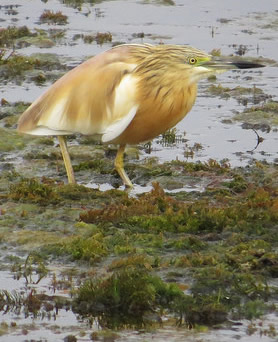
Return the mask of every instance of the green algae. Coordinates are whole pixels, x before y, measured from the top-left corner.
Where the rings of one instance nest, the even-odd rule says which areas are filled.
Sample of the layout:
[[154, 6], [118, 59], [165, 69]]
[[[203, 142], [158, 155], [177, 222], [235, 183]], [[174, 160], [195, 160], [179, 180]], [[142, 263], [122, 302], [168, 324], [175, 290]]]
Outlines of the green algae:
[[227, 187], [235, 192], [241, 192], [247, 189], [248, 187], [248, 183], [241, 175], [237, 174], [234, 175], [232, 180], [228, 182], [225, 182], [222, 184], [227, 186]]
[[88, 280], [80, 287], [75, 298], [73, 306], [74, 311], [86, 317], [90, 316], [97, 317], [102, 326], [112, 328], [117, 328], [127, 326], [134, 326], [139, 327], [145, 325], [144, 316], [148, 313], [155, 311], [165, 309], [170, 309], [175, 305], [174, 303], [184, 296], [181, 290], [174, 284], [168, 284], [162, 281], [159, 277], [151, 275], [148, 271], [137, 268], [127, 268], [114, 272], [105, 279], [92, 279]]
[[32, 58], [32, 57], [23, 56], [18, 54], [11, 53], [10, 55], [5, 58], [3, 53], [0, 57], [1, 75], [2, 78], [9, 79], [16, 76], [21, 75], [25, 72], [30, 70], [34, 68], [35, 65], [39, 65], [37, 60]]
[[17, 52], [13, 51], [9, 53], [4, 49], [0, 53], [0, 79], [6, 82], [9, 81], [15, 81], [20, 84], [23, 80], [28, 79], [37, 83], [48, 80], [55, 80], [62, 75], [53, 74], [53, 71], [49, 72], [55, 68], [59, 70], [66, 70], [65, 66], [58, 62], [56, 58], [51, 54], [36, 54], [29, 56], [23, 56]]
[[[1, 122], [5, 128], [15, 128], [18, 120], [19, 114], [20, 114], [26, 110], [30, 104], [28, 103], [22, 102], [18, 102], [11, 104], [4, 99], [2, 99], [3, 104], [0, 108], [0, 118]], [[10, 138], [6, 140], [11, 140], [12, 135], [13, 136], [11, 132], [9, 132]], [[21, 139], [27, 141], [28, 139], [26, 136]], [[5, 134], [3, 131], [3, 135]], [[17, 138], [19, 139], [19, 135]]]
[[22, 150], [25, 146], [25, 142], [26, 140], [20, 136], [15, 132], [5, 128], [1, 128], [0, 126], [0, 133], [1, 137], [0, 144], [0, 152], [8, 152], [16, 150]]
[[92, 169], [96, 172], [102, 174], [110, 174], [113, 169], [113, 164], [111, 160], [109, 163], [109, 161], [102, 159], [95, 159], [93, 160], [85, 161], [73, 166], [74, 171], [76, 172], [84, 170], [88, 170]]
[[[252, 189], [247, 195], [247, 202], [245, 198], [242, 202], [231, 203], [227, 198], [227, 203], [211, 206], [208, 202], [203, 200], [185, 204], [168, 197], [157, 184], [153, 191], [143, 195], [138, 199], [130, 199], [121, 203], [113, 204], [103, 209], [98, 209], [90, 210], [80, 215], [80, 219], [87, 223], [110, 222], [126, 222], [127, 226], [137, 226], [144, 231], [161, 232], [165, 231], [172, 232], [196, 233], [210, 231], [222, 232], [227, 227], [238, 227], [239, 219], [246, 219], [245, 223], [259, 218], [262, 223], [264, 218], [266, 221], [275, 222], [277, 215], [275, 212], [276, 202], [271, 193], [263, 189], [259, 189], [255, 193]], [[270, 210], [266, 212], [259, 206], [266, 206], [269, 204]], [[258, 200], [261, 205], [256, 205]]]
[[[94, 42], [95, 42], [100, 45], [103, 45], [101, 44], [112, 42], [112, 34], [109, 32], [97, 32], [96, 34], [92, 35], [81, 35], [80, 38], [81, 38], [83, 39], [84, 43], [90, 44]], [[80, 37], [79, 36], [75, 36], [74, 39], [76, 39]]]
[[[4, 48], [1, 52], [2, 55], [7, 48], [15, 48], [19, 49], [33, 45], [42, 48], [49, 48], [54, 46], [56, 42], [58, 42], [63, 39], [65, 34], [64, 30], [58, 29], [51, 29], [47, 31], [40, 29], [35, 29], [34, 31], [30, 31], [30, 29], [25, 26], [20, 27], [10, 26], [0, 30], [0, 46]], [[54, 13], [53, 18], [54, 22], [56, 18]], [[58, 14], [57, 19], [58, 23], [60, 19]]]
[[12, 243], [18, 245], [20, 245], [24, 249], [41, 247], [43, 245], [45, 246], [57, 244], [57, 240], [62, 240], [61, 234], [53, 232], [49, 232], [41, 230], [36, 231], [32, 230], [29, 230], [25, 228], [23, 231], [18, 231], [15, 238], [7, 237], [3, 238], [5, 242]]
[[45, 204], [54, 204], [59, 202], [59, 198], [56, 194], [51, 187], [46, 184], [42, 184], [35, 179], [22, 179], [19, 183], [11, 185], [10, 188], [9, 198], [16, 201], [25, 201], [34, 203], [38, 203], [42, 205]]
[[168, 248], [173, 248], [174, 250], [178, 250], [182, 251], [183, 250], [187, 251], [191, 251], [195, 252], [203, 249], [206, 248], [207, 244], [196, 237], [192, 235], [187, 235], [189, 236], [180, 237], [176, 239], [170, 240], [165, 247]]
[[235, 114], [234, 119], [238, 121], [242, 121], [255, 125], [255, 127], [259, 128], [261, 124], [266, 123], [270, 125], [271, 127], [273, 126], [277, 126], [278, 124], [278, 114], [277, 116], [278, 108], [278, 102], [273, 101], [269, 101], [264, 104], [252, 107], [247, 109], [241, 113]]
[[[277, 294], [277, 289], [269, 283], [278, 275], [277, 234], [278, 211], [277, 190], [277, 165], [257, 163], [247, 168], [231, 169], [226, 162], [220, 163], [211, 160], [207, 163], [186, 163], [175, 161], [158, 167], [174, 174], [188, 173], [193, 177], [213, 177], [213, 184], [202, 193], [168, 194], [155, 182], [152, 191], [132, 198], [127, 192], [116, 190], [103, 192], [78, 185], [65, 185], [52, 179], [25, 179], [16, 174], [6, 174], [5, 182], [11, 183], [9, 187], [3, 187], [1, 202], [0, 231], [2, 243], [12, 244], [18, 248], [38, 251], [53, 260], [62, 259], [98, 269], [102, 276], [90, 278], [90, 272], [83, 277], [74, 297], [74, 310], [90, 320], [96, 318], [103, 326], [122, 328], [128, 326], [157, 325], [164, 315], [174, 315], [176, 323], [189, 327], [220, 324], [231, 315], [236, 318], [256, 318], [274, 309], [269, 304]], [[124, 287], [113, 292], [124, 277], [128, 279]], [[130, 321], [127, 312], [134, 306], [136, 314]], [[113, 303], [118, 300], [116, 309], [106, 301], [111, 295]], [[189, 294], [179, 294], [178, 287], [189, 290]], [[175, 289], [175, 295], [169, 297], [170, 285]], [[17, 234], [11, 234], [8, 227], [16, 227]], [[137, 282], [145, 290], [144, 296], [136, 286]], [[128, 303], [123, 297], [123, 293], [130, 294]], [[142, 277], [142, 283], [138, 282], [138, 276]], [[153, 310], [157, 313], [151, 318]], [[15, 269], [20, 273], [20, 267]], [[155, 165], [154, 159], [150, 164]]]
[[210, 85], [207, 90], [209, 93], [215, 96], [219, 96], [224, 98], [228, 98], [232, 96], [247, 95], [252, 95], [254, 96], [263, 94], [263, 91], [260, 89], [255, 87], [251, 88], [242, 87], [238, 86], [234, 88], [223, 87], [223, 86], [219, 84], [220, 85]]
[[[267, 100], [272, 97], [271, 96], [264, 93], [263, 90], [254, 86], [252, 87], [243, 87], [239, 86], [232, 88], [227, 87], [223, 87], [221, 84], [215, 85], [216, 84], [212, 84], [207, 88], [206, 92], [212, 96], [217, 96], [223, 99], [235, 98], [238, 102], [246, 106], [249, 103], [254, 103], [254, 104], [262, 102]], [[216, 80], [214, 79], [210, 79], [210, 81], [214, 82]]]
[[81, 260], [86, 261], [92, 264], [100, 260], [102, 257], [107, 256], [108, 252], [107, 246], [106, 246], [103, 234], [97, 233], [89, 237], [84, 237], [74, 236], [64, 240], [62, 243], [59, 243], [52, 247], [52, 253], [55, 247], [57, 255], [70, 255], [73, 260]]
[[138, 268], [143, 269], [146, 271], [151, 271], [155, 266], [155, 260], [149, 256], [145, 254], [135, 254], [127, 257], [122, 257], [118, 259], [116, 259], [109, 265], [108, 270], [109, 271], [114, 271], [122, 269], [123, 270], [130, 268]]
[[43, 145], [52, 146], [54, 145], [53, 138], [46, 137], [42, 137], [38, 139], [38, 143]]
[[79, 10], [80, 11], [82, 10], [82, 6], [87, 4], [94, 5], [106, 1], [104, 0], [62, 0], [62, 2], [68, 6], [72, 7]]
[[12, 47], [14, 43], [15, 40], [23, 37], [27, 37], [34, 36], [34, 33], [31, 33], [27, 26], [15, 27], [17, 26], [9, 26], [6, 28], [1, 28], [0, 33], [0, 47]]
[[188, 173], [189, 172], [207, 171], [211, 171], [216, 172], [220, 174], [228, 172], [230, 170], [230, 166], [226, 159], [219, 162], [213, 159], [209, 159], [208, 161], [202, 162], [190, 162], [186, 161], [174, 160], [170, 163], [166, 163], [166, 165], [170, 165], [177, 168], [180, 171]]

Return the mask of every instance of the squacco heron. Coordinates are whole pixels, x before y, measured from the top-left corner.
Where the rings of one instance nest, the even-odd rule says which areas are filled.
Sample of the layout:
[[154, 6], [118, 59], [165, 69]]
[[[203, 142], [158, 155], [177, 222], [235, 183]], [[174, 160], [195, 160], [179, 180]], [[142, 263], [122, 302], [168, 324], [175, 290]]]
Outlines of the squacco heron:
[[191, 109], [195, 101], [198, 81], [210, 75], [232, 69], [259, 68], [263, 65], [239, 59], [214, 57], [197, 49], [187, 46], [171, 45], [125, 44], [113, 48], [96, 56], [91, 58], [70, 71], [57, 81], [28, 108], [21, 116], [18, 123], [18, 131], [24, 133], [32, 135], [44, 135], [57, 136], [59, 141], [69, 183], [75, 183], [74, 174], [65, 138], [66, 135], [78, 133], [85, 135], [100, 135], [103, 143], [111, 143], [119, 145], [118, 151], [115, 159], [115, 167], [123, 182], [126, 187], [131, 187], [132, 183], [125, 171], [123, 162], [125, 146], [129, 144], [136, 144], [149, 141], [155, 137], [176, 125]]

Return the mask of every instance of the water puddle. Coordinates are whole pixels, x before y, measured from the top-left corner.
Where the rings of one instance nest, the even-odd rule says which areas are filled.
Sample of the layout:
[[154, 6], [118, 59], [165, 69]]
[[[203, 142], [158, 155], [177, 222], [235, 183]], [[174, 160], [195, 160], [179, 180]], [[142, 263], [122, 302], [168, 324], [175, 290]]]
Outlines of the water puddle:
[[[46, 305], [40, 309], [41, 313], [35, 315], [25, 310], [9, 308], [2, 309], [0, 314], [2, 335], [4, 333], [0, 340], [8, 342], [29, 341], [61, 341], [74, 336], [77, 338], [76, 341], [94, 341], [94, 333], [99, 333], [101, 329], [96, 322], [89, 324], [85, 321], [80, 320], [70, 309], [60, 308], [54, 308], [49, 304], [48, 309]], [[271, 342], [276, 341], [275, 328], [278, 324], [278, 317], [274, 314], [269, 314], [262, 319], [253, 321], [243, 320], [239, 322], [234, 321], [229, 321], [226, 327], [217, 328], [204, 332], [199, 332], [182, 328], [175, 328], [167, 326], [167, 322], [160, 328], [153, 331], [143, 330], [126, 330], [108, 334], [109, 341], [116, 341], [120, 342], [133, 341], [143, 342], [150, 341], [161, 342], [166, 340], [170, 342], [177, 342], [184, 341], [195, 342], [199, 341], [206, 342], [211, 342], [217, 340], [224, 342], [232, 342], [235, 340], [246, 342]], [[53, 296], [70, 299], [70, 294], [68, 290], [54, 289], [53, 282], [54, 273], [57, 282], [62, 278], [60, 273], [68, 271], [63, 264], [50, 267], [49, 274], [37, 284], [27, 284], [25, 278], [16, 279], [15, 274], [8, 271], [1, 271], [1, 276], [0, 283], [1, 293], [6, 290], [12, 295], [18, 294], [26, 297], [32, 293], [46, 297], [50, 303]], [[107, 341], [104, 337], [101, 341]]]
[[[185, 182], [177, 184], [175, 183], [172, 185], [168, 183], [164, 188], [165, 192], [169, 194], [173, 193], [172, 194], [180, 192], [191, 192], [195, 191], [200, 192], [206, 191], [205, 190], [210, 181], [206, 179], [198, 179], [193, 181], [189, 179]], [[122, 191], [126, 191], [132, 197], [145, 193], [149, 192], [154, 188], [151, 184], [144, 186], [138, 184], [134, 184], [133, 188], [129, 189], [125, 189], [125, 187], [121, 186], [117, 189]], [[100, 184], [92, 183], [82, 184], [89, 188], [96, 189], [102, 191], [106, 191], [110, 190], [115, 189], [112, 185], [107, 183]], [[158, 178], [155, 180], [161, 183], [162, 179]], [[174, 189], [171, 189], [172, 186]]]
[[[1, 319], [1, 335], [0, 340], [9, 342], [22, 341], [51, 341], [62, 340], [67, 336], [73, 334], [80, 334], [83, 329], [88, 329], [88, 325], [84, 322], [80, 321], [69, 308], [54, 306], [55, 301], [51, 298], [70, 298], [69, 290], [58, 289], [53, 286], [53, 277], [57, 278], [57, 282], [62, 279], [60, 272], [66, 270], [65, 266], [59, 265], [58, 267], [51, 270], [48, 275], [36, 284], [36, 281], [30, 283], [23, 277], [17, 279], [16, 274], [9, 271], [1, 271], [0, 286], [2, 296], [5, 290], [14, 301], [21, 296], [23, 300], [29, 304], [22, 305], [18, 303], [12, 304], [1, 309], [0, 317]], [[36, 304], [31, 300], [32, 296], [40, 296], [45, 299], [39, 304], [40, 308], [32, 310], [31, 306]], [[35, 273], [32, 277], [36, 278]], [[90, 340], [87, 337], [86, 341]]]

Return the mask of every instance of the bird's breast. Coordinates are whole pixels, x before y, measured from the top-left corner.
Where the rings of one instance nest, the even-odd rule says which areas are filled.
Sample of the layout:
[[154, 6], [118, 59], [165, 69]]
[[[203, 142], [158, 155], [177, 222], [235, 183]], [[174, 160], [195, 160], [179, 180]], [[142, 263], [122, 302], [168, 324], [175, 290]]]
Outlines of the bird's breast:
[[178, 122], [182, 120], [191, 109], [195, 101], [197, 92], [197, 87], [195, 83], [189, 86], [179, 86], [172, 85], [167, 87], [159, 85], [150, 89], [143, 89], [139, 87], [137, 95], [137, 102], [139, 105], [136, 115], [129, 125], [125, 130], [114, 142], [120, 144], [136, 144], [148, 141], [163, 133], [169, 129], [175, 126]]

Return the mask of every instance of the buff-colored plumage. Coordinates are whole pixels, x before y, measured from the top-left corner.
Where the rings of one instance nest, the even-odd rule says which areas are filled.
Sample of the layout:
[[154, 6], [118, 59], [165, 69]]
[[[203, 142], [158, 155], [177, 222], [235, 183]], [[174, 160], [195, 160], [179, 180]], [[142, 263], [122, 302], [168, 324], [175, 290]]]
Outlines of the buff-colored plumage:
[[210, 56], [199, 50], [186, 46], [162, 45], [154, 46], [150, 45], [130, 44], [113, 48], [86, 61], [66, 74], [56, 82], [23, 113], [18, 122], [18, 131], [24, 133], [35, 135], [58, 135], [70, 183], [75, 181], [69, 157], [63, 136], [68, 134], [79, 133], [87, 135], [100, 135], [103, 142], [119, 144], [120, 148], [115, 163], [116, 167], [126, 186], [132, 185], [124, 171], [122, 158], [126, 144], [136, 144], [150, 140], [174, 126], [192, 109], [197, 93], [197, 81], [209, 74], [231, 68], [231, 63], [222, 64], [218, 71]]

